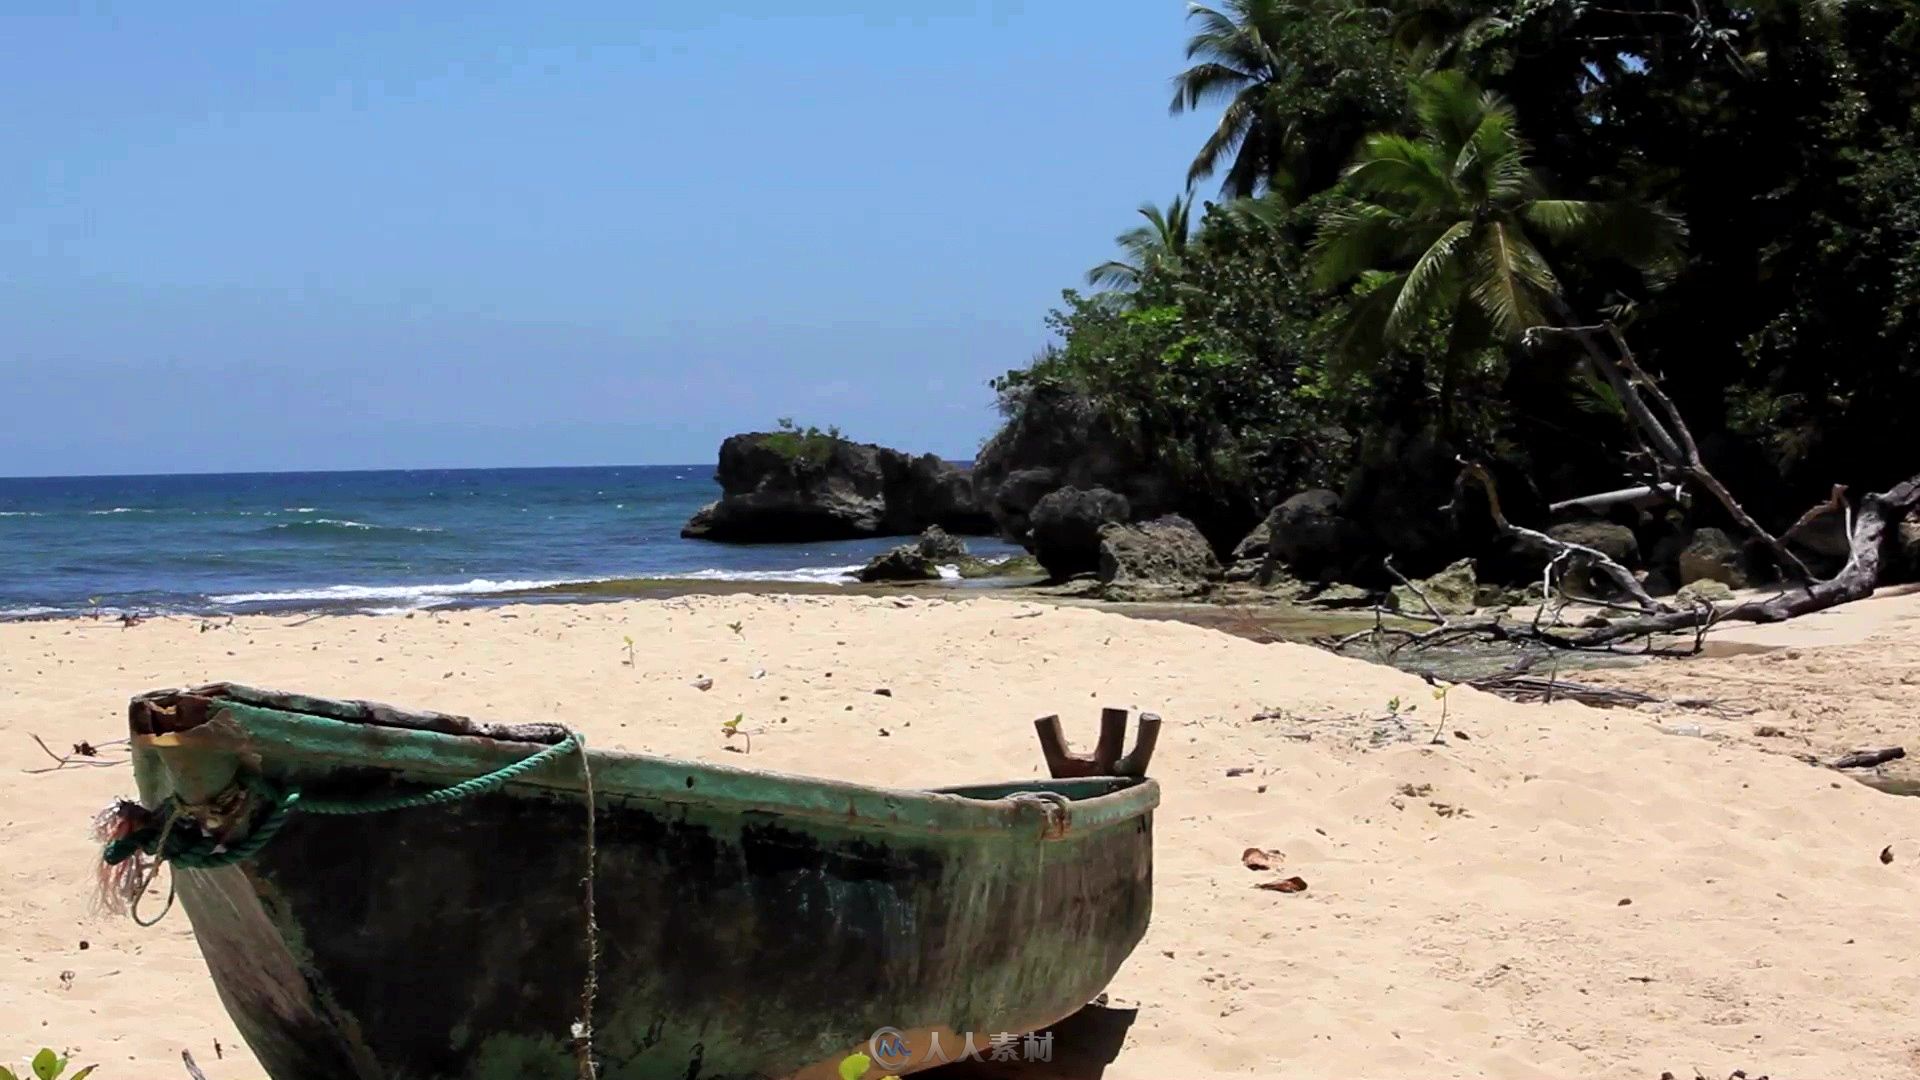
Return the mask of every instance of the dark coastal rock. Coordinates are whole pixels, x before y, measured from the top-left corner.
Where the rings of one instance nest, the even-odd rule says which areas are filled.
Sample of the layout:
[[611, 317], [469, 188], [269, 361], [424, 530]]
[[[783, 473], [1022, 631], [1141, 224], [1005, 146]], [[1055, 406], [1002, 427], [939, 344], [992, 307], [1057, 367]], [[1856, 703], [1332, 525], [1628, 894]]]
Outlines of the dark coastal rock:
[[1741, 549], [1722, 529], [1704, 527], [1696, 530], [1688, 543], [1678, 556], [1679, 582], [1684, 586], [1700, 580], [1718, 581], [1733, 588], [1744, 588], [1752, 584]]
[[991, 514], [977, 503], [971, 469], [960, 466], [929, 453], [912, 459], [909, 472], [911, 484], [910, 516], [927, 527], [940, 528], [955, 534], [981, 536], [994, 534], [996, 526]]
[[1730, 602], [1736, 597], [1731, 587], [1721, 582], [1711, 579], [1701, 579], [1680, 588], [1674, 597], [1674, 602], [1681, 607], [1689, 607], [1701, 602], [1720, 603]]
[[[1463, 558], [1431, 576], [1413, 581], [1441, 615], [1462, 615], [1475, 612], [1478, 599], [1478, 583], [1473, 560]], [[1389, 592], [1395, 610], [1416, 614], [1427, 613], [1427, 606], [1413, 590], [1406, 585], [1395, 585]]]
[[902, 545], [874, 557], [858, 573], [859, 580], [863, 582], [939, 580], [941, 576], [938, 564], [913, 545]]
[[[1594, 549], [1625, 568], [1632, 569], [1640, 564], [1640, 548], [1634, 532], [1626, 526], [1603, 520], [1577, 520], [1552, 525], [1546, 531], [1549, 536], [1560, 541]], [[1620, 587], [1610, 576], [1580, 561], [1565, 579], [1576, 594], [1594, 597], [1611, 597], [1621, 592]], [[1542, 552], [1535, 551], [1535, 557], [1542, 568], [1547, 564]]]
[[1630, 569], [1639, 566], [1639, 544], [1632, 530], [1622, 525], [1600, 520], [1581, 520], [1552, 525], [1546, 531], [1549, 536], [1560, 541], [1592, 548]]
[[1104, 488], [1082, 489], [1068, 487], [1048, 494], [1035, 505], [1030, 516], [1031, 547], [1037, 559], [1054, 579], [1063, 579], [1098, 569], [1100, 561], [1101, 526], [1127, 522], [1131, 508], [1125, 497]]
[[914, 545], [919, 553], [929, 559], [940, 561], [951, 561], [969, 556], [969, 550], [964, 540], [952, 535], [938, 525], [927, 527], [920, 536]]
[[1032, 548], [1031, 515], [1043, 497], [1064, 487], [1124, 489], [1146, 466], [1128, 448], [1128, 442], [1114, 433], [1085, 398], [1067, 391], [1041, 389], [1028, 393], [977, 455], [973, 473], [976, 503], [993, 516], [1001, 536]]
[[1203, 490], [1178, 474], [1169, 457], [1141, 454], [1132, 439], [1117, 432], [1083, 396], [1057, 388], [1032, 389], [1008, 408], [1008, 419], [981, 450], [973, 470], [976, 504], [993, 517], [1001, 536], [1036, 551], [1031, 516], [1043, 497], [1062, 488], [1103, 488], [1127, 498], [1132, 520], [1145, 520], [1176, 512], [1186, 517], [1206, 536], [1217, 553], [1226, 552], [1258, 520], [1250, 492], [1229, 487]]
[[1897, 524], [1888, 556], [1889, 581], [1920, 581], [1920, 519], [1909, 517], [1903, 519]]
[[789, 432], [732, 435], [722, 443], [716, 477], [724, 497], [698, 511], [681, 531], [683, 537], [740, 543], [795, 542], [914, 534], [933, 524], [961, 534], [989, 531], [991, 519], [972, 502], [972, 483], [965, 470], [928, 454], [915, 459], [895, 450], [823, 435], [804, 440]]
[[1023, 554], [996, 560], [988, 560], [969, 555], [957, 563], [960, 576], [967, 579], [1004, 578], [1009, 579], [1045, 579], [1046, 572], [1039, 562], [1030, 555]]
[[1135, 525], [1111, 523], [1099, 529], [1098, 576], [1103, 583], [1146, 583], [1196, 585], [1221, 578], [1222, 569], [1206, 539], [1190, 521], [1177, 515], [1169, 515]]
[[1312, 606], [1331, 609], [1344, 609], [1368, 607], [1375, 603], [1378, 593], [1356, 586], [1347, 584], [1333, 584], [1321, 589], [1307, 601]]
[[1293, 495], [1274, 508], [1260, 526], [1235, 550], [1236, 564], [1259, 557], [1259, 568], [1252, 577], [1262, 582], [1274, 579], [1283, 570], [1304, 580], [1326, 581], [1340, 576], [1361, 559], [1361, 531], [1342, 513], [1340, 496], [1330, 490], [1313, 489]]

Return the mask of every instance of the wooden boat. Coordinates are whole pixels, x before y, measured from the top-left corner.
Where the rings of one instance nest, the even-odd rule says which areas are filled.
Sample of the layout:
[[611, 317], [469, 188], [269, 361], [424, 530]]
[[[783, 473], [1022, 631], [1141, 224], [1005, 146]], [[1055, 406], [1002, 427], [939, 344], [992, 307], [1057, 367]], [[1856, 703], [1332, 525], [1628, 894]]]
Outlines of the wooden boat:
[[[1151, 904], [1151, 813], [1159, 790], [1143, 776], [1158, 718], [1142, 717], [1142, 748], [1123, 763], [1133, 774], [1015, 782], [923, 792], [814, 780], [598, 749], [559, 754], [488, 792], [441, 805], [363, 814], [282, 812], [288, 794], [371, 806], [447, 787], [556, 748], [571, 737], [556, 725], [502, 725], [223, 685], [135, 697], [130, 710], [135, 767], [144, 807], [167, 807], [169, 852], [189, 840], [213, 867], [174, 859], [176, 889], [225, 1006], [273, 1080], [575, 1080], [584, 1036], [582, 987], [595, 974], [590, 1053], [603, 1080], [837, 1080], [850, 1055], [868, 1054], [872, 1077], [914, 1070], [988, 1046], [992, 1036], [1036, 1031], [1079, 1010], [1106, 985], [1147, 928]], [[1063, 773], [1122, 772], [1117, 722], [1107, 716], [1098, 761], [1066, 755], [1056, 722], [1041, 722], [1050, 764]], [[598, 961], [589, 965], [587, 806], [597, 855], [591, 858]]]

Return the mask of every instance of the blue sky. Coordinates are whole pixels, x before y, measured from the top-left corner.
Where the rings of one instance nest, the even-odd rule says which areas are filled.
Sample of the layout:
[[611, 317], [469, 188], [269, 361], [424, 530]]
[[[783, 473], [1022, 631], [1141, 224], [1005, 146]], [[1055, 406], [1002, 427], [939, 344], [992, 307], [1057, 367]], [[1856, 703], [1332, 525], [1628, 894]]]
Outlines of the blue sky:
[[720, 437], [788, 415], [908, 449], [968, 457], [995, 423], [986, 379], [1027, 359], [1043, 341], [1043, 312], [1111, 247], [1141, 201], [1176, 195], [1205, 121], [1165, 115], [1185, 33], [1180, 0], [705, 0], [699, 3], [51, 3], [38, 15], [10, 6], [0, 61], [0, 475], [710, 461]]

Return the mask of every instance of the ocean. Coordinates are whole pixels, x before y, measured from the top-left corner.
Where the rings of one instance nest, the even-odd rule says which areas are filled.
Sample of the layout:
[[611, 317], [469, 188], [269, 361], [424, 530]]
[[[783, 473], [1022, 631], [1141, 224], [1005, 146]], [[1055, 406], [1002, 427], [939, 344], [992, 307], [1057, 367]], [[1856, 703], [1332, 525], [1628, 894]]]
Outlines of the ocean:
[[[536, 590], [543, 599], [593, 598], [601, 592], [568, 588], [629, 579], [835, 583], [899, 538], [801, 544], [740, 546], [680, 539], [677, 531], [697, 507], [719, 496], [710, 465], [40, 478], [0, 478], [0, 619], [79, 613], [242, 613], [260, 611], [391, 611], [477, 603]], [[975, 553], [992, 558], [1018, 550], [999, 541], [968, 538]]]

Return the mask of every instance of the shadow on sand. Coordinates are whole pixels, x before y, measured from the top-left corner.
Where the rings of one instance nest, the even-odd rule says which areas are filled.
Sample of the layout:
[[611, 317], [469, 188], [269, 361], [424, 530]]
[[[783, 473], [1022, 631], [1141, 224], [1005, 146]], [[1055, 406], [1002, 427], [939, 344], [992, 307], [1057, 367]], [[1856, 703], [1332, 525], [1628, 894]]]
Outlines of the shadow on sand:
[[1137, 1018], [1138, 1010], [1091, 1004], [1040, 1034], [1052, 1033], [1051, 1061], [977, 1062], [965, 1061], [915, 1074], [917, 1080], [1098, 1080], [1117, 1056], [1128, 1031]]

